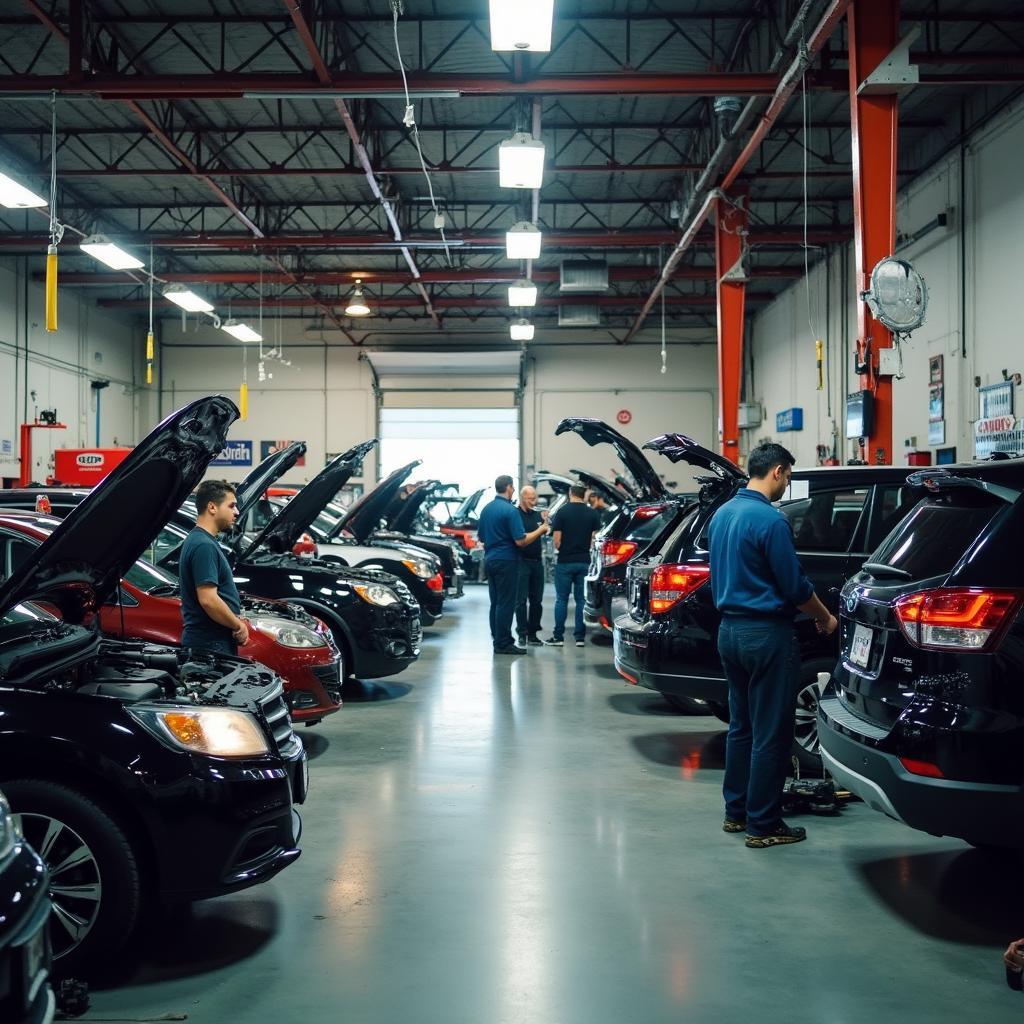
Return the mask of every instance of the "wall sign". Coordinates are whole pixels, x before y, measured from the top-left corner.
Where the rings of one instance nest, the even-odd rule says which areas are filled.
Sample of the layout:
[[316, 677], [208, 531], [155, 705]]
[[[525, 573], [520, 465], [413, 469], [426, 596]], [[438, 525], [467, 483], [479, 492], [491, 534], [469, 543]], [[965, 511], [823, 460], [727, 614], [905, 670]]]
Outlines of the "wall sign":
[[945, 445], [945, 420], [929, 421], [928, 436], [928, 444], [933, 447]]
[[209, 465], [214, 466], [251, 466], [253, 458], [253, 442], [249, 440], [228, 440], [225, 448]]
[[1014, 412], [1014, 405], [1013, 382], [1010, 380], [979, 388], [979, 416], [981, 420], [1002, 416], [1012, 416]]
[[976, 421], [974, 425], [974, 436], [975, 458], [980, 459], [987, 458], [995, 452], [1003, 452], [1017, 454], [1024, 452], [1024, 431], [1013, 415], [991, 417]]
[[[260, 441], [261, 461], [273, 454], [285, 449], [294, 442], [290, 440], [282, 440], [266, 441]], [[306, 462], [306, 456], [304, 454], [297, 459], [295, 466], [305, 466]]]
[[799, 431], [803, 429], [803, 409], [799, 407], [793, 407], [777, 413], [776, 418], [776, 428], [778, 432], [786, 432]]
[[632, 415], [630, 411], [626, 409], [622, 409], [617, 414], [616, 418], [618, 423], [624, 425], [629, 424], [632, 419]]

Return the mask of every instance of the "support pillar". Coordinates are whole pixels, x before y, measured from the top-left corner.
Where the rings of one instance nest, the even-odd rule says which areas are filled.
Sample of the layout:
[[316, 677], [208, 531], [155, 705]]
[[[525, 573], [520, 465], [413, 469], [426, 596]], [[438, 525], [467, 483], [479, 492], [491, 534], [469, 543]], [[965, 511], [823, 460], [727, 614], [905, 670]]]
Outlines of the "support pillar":
[[719, 431], [722, 454], [737, 463], [740, 457], [738, 411], [742, 380], [746, 275], [743, 269], [742, 260], [748, 225], [748, 214], [745, 195], [734, 199], [735, 205], [720, 198], [716, 200], [715, 218], [718, 346]]
[[897, 176], [897, 91], [861, 90], [861, 86], [898, 45], [899, 0], [872, 0], [871, 4], [862, 1], [851, 4], [848, 15], [850, 105], [851, 109], [856, 300], [858, 313], [857, 362], [867, 370], [860, 375], [860, 389], [874, 392], [874, 425], [867, 442], [865, 457], [870, 464], [893, 464], [892, 410], [893, 398], [893, 378], [878, 376], [879, 350], [892, 346], [892, 334], [872, 316], [866, 304], [859, 296], [868, 288], [871, 270], [880, 259], [893, 254], [895, 247], [895, 216]]

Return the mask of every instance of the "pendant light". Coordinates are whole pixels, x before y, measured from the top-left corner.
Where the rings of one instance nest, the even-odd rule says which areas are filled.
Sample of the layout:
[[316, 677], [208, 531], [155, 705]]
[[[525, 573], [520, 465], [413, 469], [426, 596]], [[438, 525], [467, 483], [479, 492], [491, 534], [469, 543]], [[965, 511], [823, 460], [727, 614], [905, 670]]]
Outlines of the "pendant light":
[[536, 305], [538, 292], [537, 286], [531, 280], [521, 279], [510, 285], [508, 289], [508, 302], [511, 307], [531, 307]]
[[353, 317], [361, 317], [369, 315], [371, 311], [366, 302], [360, 279], [356, 279], [356, 285], [348, 304], [345, 309], [345, 315]]
[[521, 260], [537, 260], [541, 254], [542, 232], [532, 223], [528, 221], [516, 222], [506, 233], [506, 255], [508, 259]]
[[533, 324], [524, 318], [522, 318], [513, 322], [510, 326], [510, 332], [511, 340], [516, 341], [532, 341], [535, 333], [535, 328]]

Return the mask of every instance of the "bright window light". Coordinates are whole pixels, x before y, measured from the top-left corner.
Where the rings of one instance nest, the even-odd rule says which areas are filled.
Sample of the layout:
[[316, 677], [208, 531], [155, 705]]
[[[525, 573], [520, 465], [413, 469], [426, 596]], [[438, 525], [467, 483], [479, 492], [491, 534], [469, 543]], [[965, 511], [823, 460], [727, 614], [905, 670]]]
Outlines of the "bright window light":
[[499, 148], [499, 182], [501, 187], [529, 189], [541, 188], [543, 178], [545, 150], [544, 142], [534, 139], [530, 134], [520, 132], [501, 142]]
[[496, 51], [512, 51], [549, 52], [551, 48], [553, 13], [553, 0], [489, 0], [491, 41], [492, 49]]
[[512, 341], [529, 341], [533, 340], [535, 331], [534, 325], [524, 318], [513, 322], [510, 326], [510, 333]]
[[144, 261], [138, 259], [118, 246], [102, 235], [95, 235], [85, 238], [80, 244], [80, 249], [115, 270], [135, 270], [144, 267]]
[[228, 319], [221, 325], [221, 329], [234, 337], [238, 340], [244, 342], [258, 342], [263, 340], [262, 335], [247, 324], [238, 321], [234, 319]]
[[526, 221], [515, 223], [511, 229], [506, 232], [506, 254], [508, 259], [523, 259], [534, 260], [539, 258], [541, 250], [542, 238], [542, 232], [533, 224]]
[[509, 305], [513, 307], [531, 307], [536, 305], [538, 291], [536, 286], [531, 280], [523, 279], [513, 283], [508, 289], [508, 295]]
[[0, 205], [14, 209], [43, 207], [47, 206], [47, 200], [37, 195], [11, 178], [0, 172]]
[[172, 285], [163, 291], [164, 297], [189, 312], [198, 312], [209, 313], [214, 310], [214, 306], [191, 290], [182, 285]]

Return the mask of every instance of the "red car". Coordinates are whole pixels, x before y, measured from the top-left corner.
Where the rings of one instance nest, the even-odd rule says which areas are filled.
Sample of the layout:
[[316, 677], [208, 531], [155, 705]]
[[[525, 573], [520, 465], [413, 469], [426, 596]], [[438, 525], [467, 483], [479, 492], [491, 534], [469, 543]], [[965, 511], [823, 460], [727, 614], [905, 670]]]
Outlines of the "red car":
[[[283, 678], [293, 721], [311, 725], [341, 709], [341, 657], [328, 626], [295, 604], [243, 595], [242, 612], [250, 631], [249, 643], [239, 649], [239, 655], [265, 665]], [[120, 639], [141, 639], [160, 644], [181, 645], [182, 622], [177, 577], [140, 558], [122, 580], [120, 602], [105, 604], [98, 613], [103, 634]], [[35, 513], [11, 511], [0, 515], [0, 576], [9, 576], [32, 549], [47, 538], [61, 520]]]

